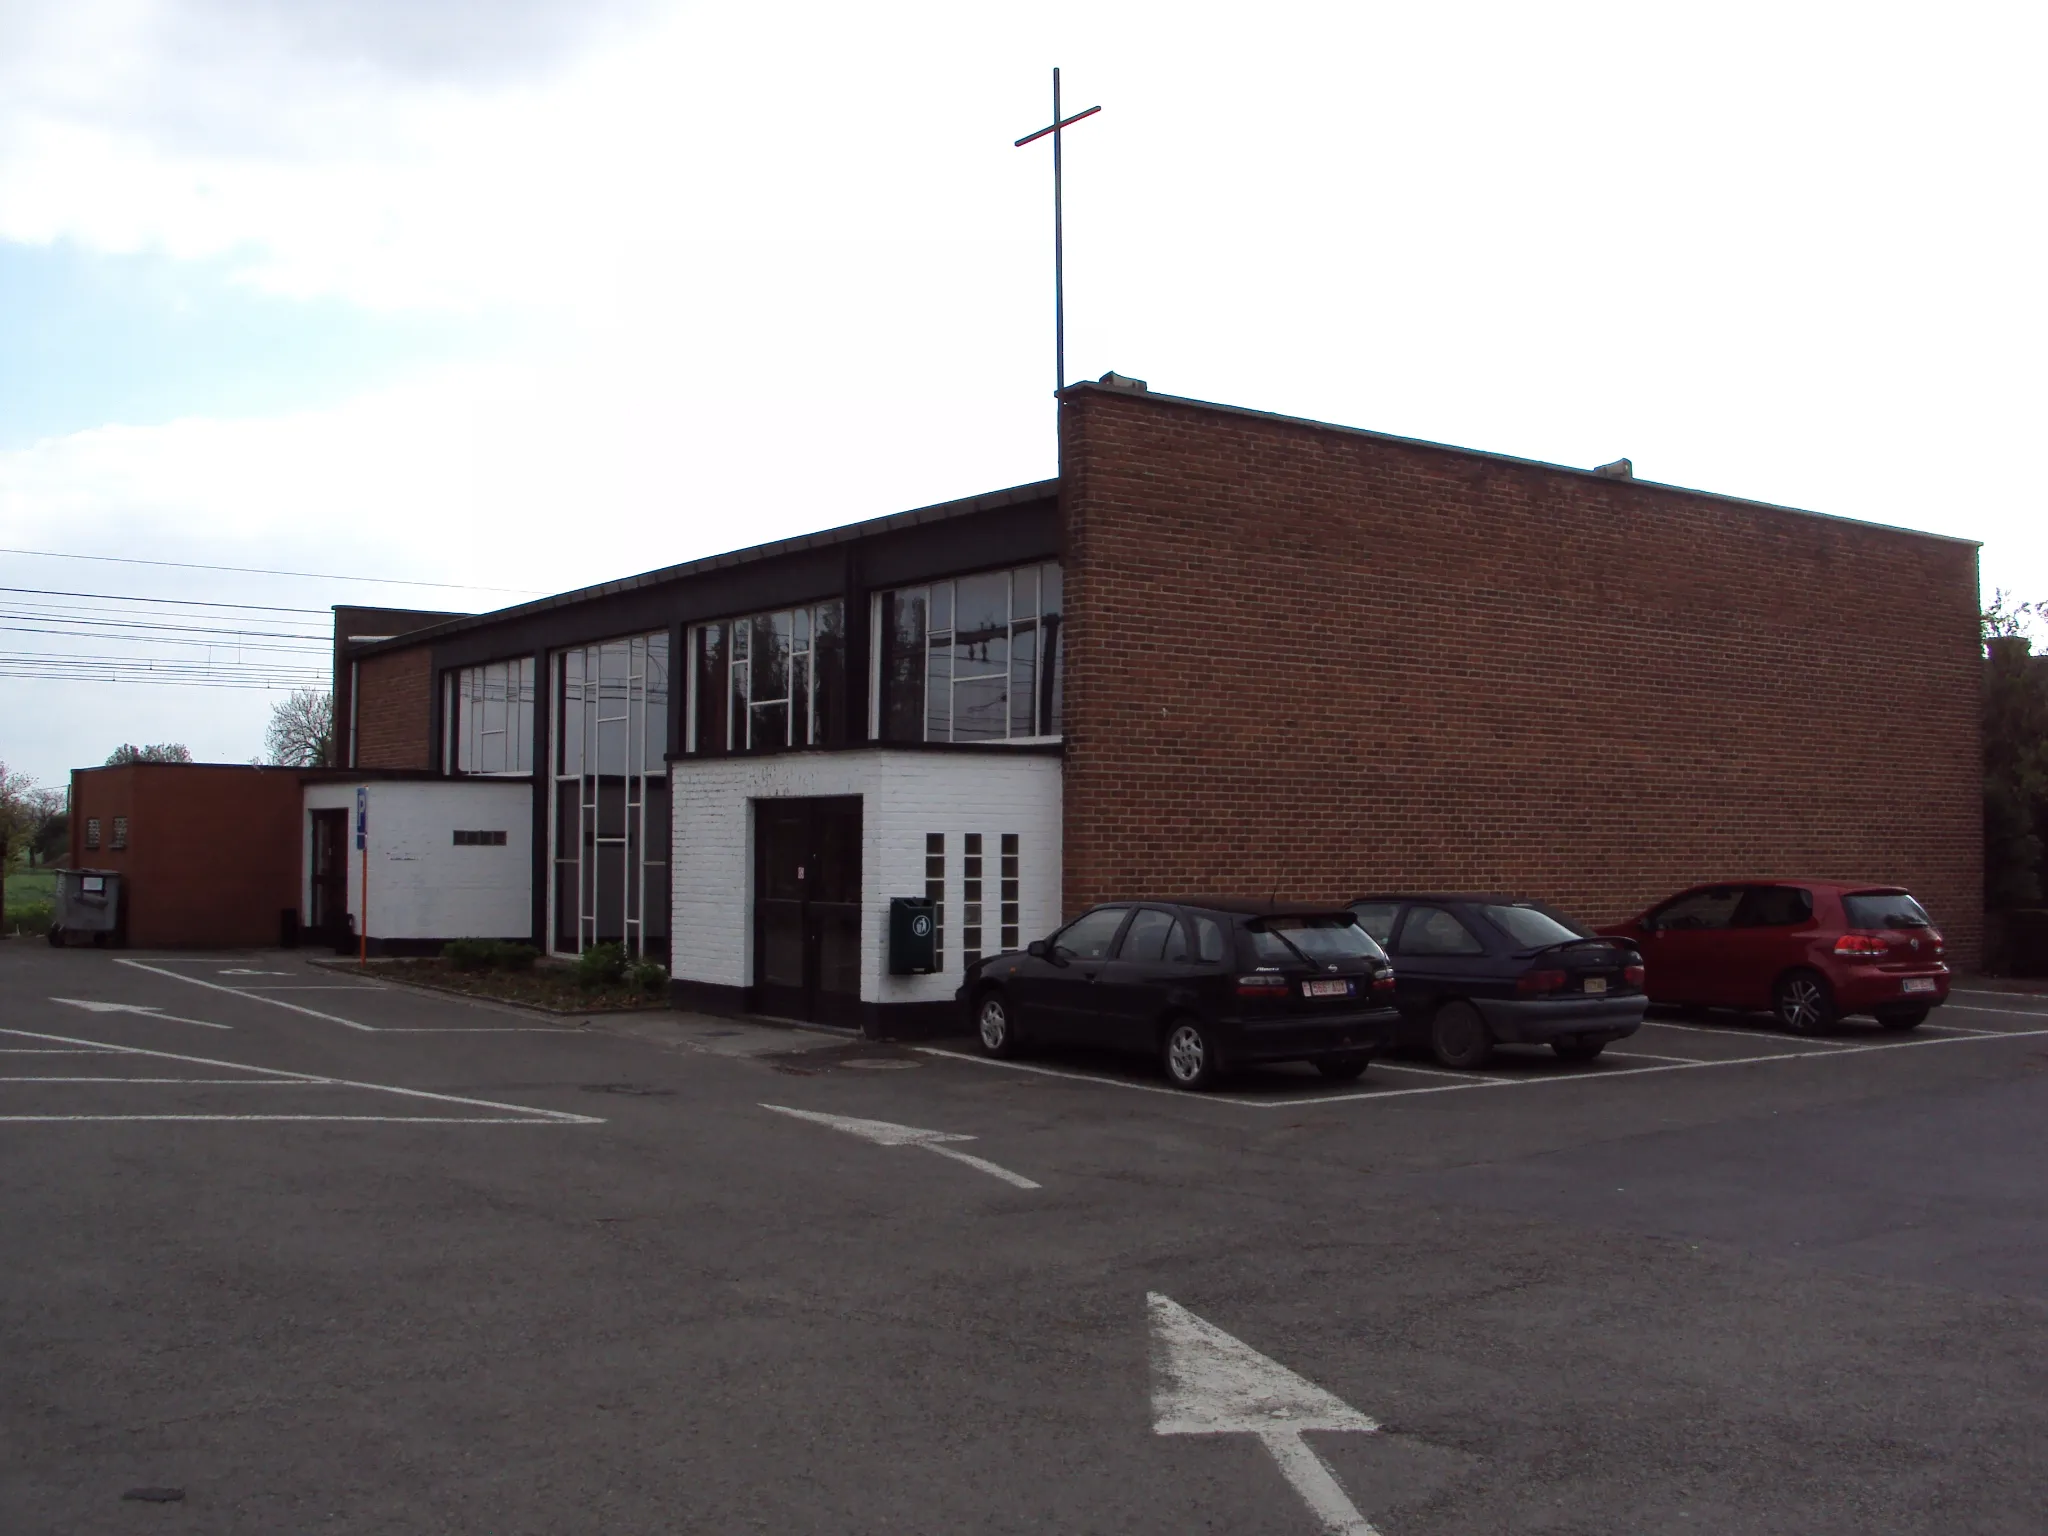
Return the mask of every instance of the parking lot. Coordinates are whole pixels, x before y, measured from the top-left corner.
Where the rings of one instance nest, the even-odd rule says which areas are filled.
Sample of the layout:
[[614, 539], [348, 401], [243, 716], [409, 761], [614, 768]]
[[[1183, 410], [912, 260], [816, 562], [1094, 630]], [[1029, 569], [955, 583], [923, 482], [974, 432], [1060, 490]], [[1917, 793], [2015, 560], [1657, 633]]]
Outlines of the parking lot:
[[133, 955], [0, 945], [0, 1403], [11, 1451], [0, 1473], [0, 1529], [12, 1531], [1047, 1531], [2037, 1531], [2048, 1485], [2030, 1448], [2044, 1436], [2048, 1228], [2040, 1193], [2048, 1130], [2048, 1000], [1971, 989], [1906, 1037], [1855, 1023], [1815, 1040], [1730, 1015], [1660, 1016], [1592, 1064], [1512, 1052], [1481, 1073], [1392, 1061], [1337, 1089], [1295, 1068], [1248, 1073], [1211, 1096], [1172, 1092], [1142, 1067], [1073, 1053], [995, 1064], [952, 1042], [898, 1046], [666, 1012], [563, 1020], [392, 987], [283, 955]]

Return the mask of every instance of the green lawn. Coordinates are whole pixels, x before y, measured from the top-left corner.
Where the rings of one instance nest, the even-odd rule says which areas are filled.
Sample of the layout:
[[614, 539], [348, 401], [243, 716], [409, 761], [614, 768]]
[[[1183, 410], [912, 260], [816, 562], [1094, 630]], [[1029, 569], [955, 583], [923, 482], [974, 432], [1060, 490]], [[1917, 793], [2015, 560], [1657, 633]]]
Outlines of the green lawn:
[[54, 901], [55, 887], [55, 874], [47, 870], [10, 873], [5, 880], [5, 895], [7, 904], [11, 906], [18, 902]]

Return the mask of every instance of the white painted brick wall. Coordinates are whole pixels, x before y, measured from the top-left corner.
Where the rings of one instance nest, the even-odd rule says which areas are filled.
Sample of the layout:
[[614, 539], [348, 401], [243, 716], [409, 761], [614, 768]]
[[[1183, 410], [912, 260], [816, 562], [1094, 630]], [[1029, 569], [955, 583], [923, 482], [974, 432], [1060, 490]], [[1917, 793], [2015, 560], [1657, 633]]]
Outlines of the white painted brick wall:
[[[1000, 834], [1019, 834], [1019, 941], [1045, 936], [1058, 924], [1061, 881], [1061, 766], [1058, 757], [1036, 753], [875, 750], [672, 763], [675, 798], [673, 940], [674, 976], [733, 987], [752, 984], [752, 800], [759, 798], [858, 795], [862, 797], [862, 1000], [906, 1003], [948, 999], [961, 980], [960, 915], [964, 833], [983, 834], [984, 951], [1000, 948]], [[928, 977], [887, 975], [887, 899], [925, 894], [925, 839], [932, 832], [947, 836], [947, 879], [943, 971]]]
[[[443, 781], [369, 782], [370, 937], [388, 939], [526, 936], [531, 931], [532, 785], [522, 780], [459, 779]], [[355, 783], [327, 782], [305, 787], [304, 810], [344, 808], [350, 815], [348, 910], [362, 929], [361, 855], [354, 851]], [[311, 912], [311, 815], [302, 826], [302, 914]], [[457, 829], [505, 831], [505, 846], [454, 846], [452, 833]]]

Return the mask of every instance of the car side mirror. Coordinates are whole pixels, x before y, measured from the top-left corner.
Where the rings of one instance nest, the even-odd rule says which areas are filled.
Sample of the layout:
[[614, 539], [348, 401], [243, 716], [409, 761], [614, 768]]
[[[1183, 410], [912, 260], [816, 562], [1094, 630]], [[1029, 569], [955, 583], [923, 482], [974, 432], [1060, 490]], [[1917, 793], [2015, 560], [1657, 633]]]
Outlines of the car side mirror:
[[1031, 958], [1042, 959], [1050, 958], [1050, 947], [1048, 941], [1043, 939], [1030, 941], [1027, 947], [1027, 953]]

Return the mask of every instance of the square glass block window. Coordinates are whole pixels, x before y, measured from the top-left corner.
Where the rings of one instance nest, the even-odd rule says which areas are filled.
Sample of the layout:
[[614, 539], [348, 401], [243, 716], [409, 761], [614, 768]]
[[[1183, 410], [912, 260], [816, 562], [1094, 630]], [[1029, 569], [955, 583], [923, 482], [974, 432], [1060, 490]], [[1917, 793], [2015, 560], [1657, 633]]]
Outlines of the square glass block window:
[[933, 918], [934, 965], [942, 971], [944, 967], [943, 937], [944, 933], [945, 862], [945, 833], [930, 833], [926, 837], [925, 869], [927, 898], [932, 902]]
[[128, 817], [113, 817], [112, 822], [112, 834], [110, 847], [114, 850], [124, 850], [128, 845]]
[[1019, 867], [1020, 851], [1018, 834], [1006, 833], [1000, 836], [1000, 948], [1006, 952], [1019, 949]]
[[91, 850], [98, 850], [101, 846], [101, 824], [99, 818], [88, 818], [86, 822], [84, 847]]
[[453, 841], [455, 846], [506, 846], [507, 833], [503, 830], [466, 830], [458, 829], [453, 831]]

